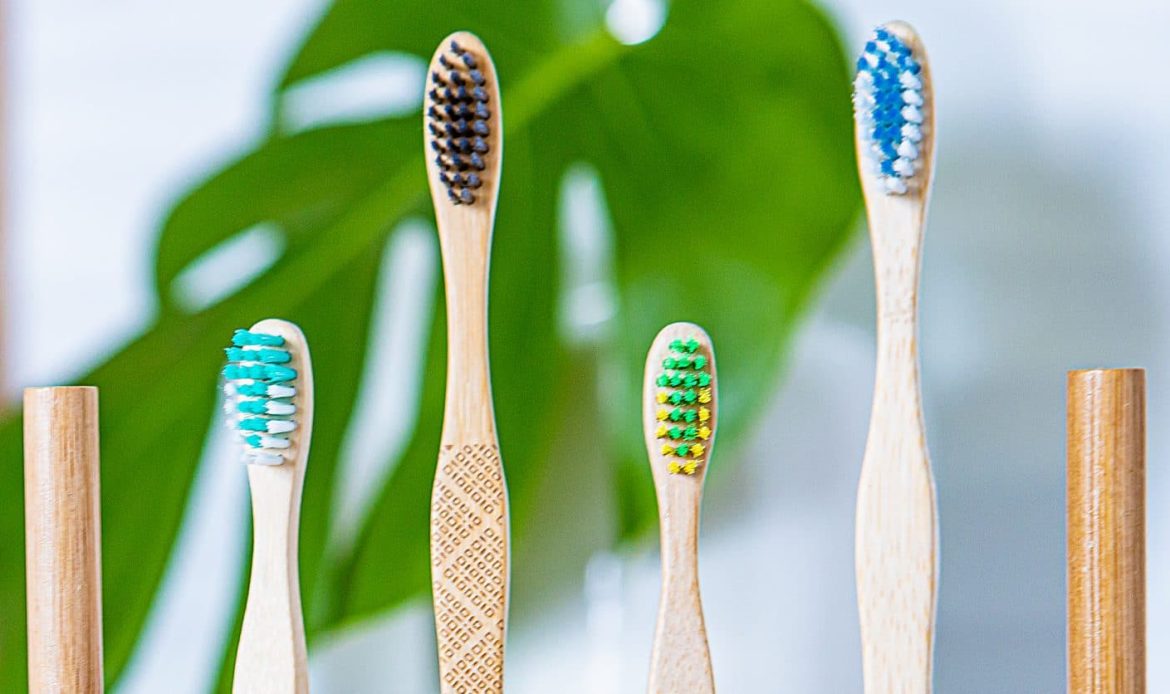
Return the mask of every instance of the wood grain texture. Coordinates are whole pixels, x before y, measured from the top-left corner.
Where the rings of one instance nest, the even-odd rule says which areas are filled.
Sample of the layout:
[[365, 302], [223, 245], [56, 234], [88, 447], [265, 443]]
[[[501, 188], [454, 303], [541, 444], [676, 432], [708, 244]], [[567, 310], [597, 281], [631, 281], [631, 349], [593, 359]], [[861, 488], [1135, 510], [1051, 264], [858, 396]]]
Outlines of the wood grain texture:
[[289, 366], [297, 371], [296, 394], [291, 401], [296, 407], [297, 429], [289, 435], [290, 448], [285, 451], [286, 462], [279, 465], [246, 465], [251, 494], [253, 525], [253, 555], [247, 599], [234, 672], [233, 691], [238, 694], [306, 694], [309, 686], [306, 643], [299, 583], [299, 524], [302, 492], [311, 442], [314, 394], [311, 359], [305, 337], [296, 325], [283, 320], [270, 319], [257, 322], [250, 330], [285, 337], [285, 348], [291, 355]]
[[[652, 694], [703, 694], [716, 691], [701, 600], [698, 570], [698, 547], [702, 490], [717, 431], [717, 382], [712, 341], [703, 329], [691, 323], [675, 323], [663, 328], [653, 342], [646, 361], [643, 395], [644, 408], [643, 415], [644, 434], [658, 501], [661, 550], [661, 589], [657, 624], [652, 652], [648, 691]], [[657, 437], [659, 404], [655, 398], [661, 389], [655, 381], [663, 371], [662, 361], [672, 353], [668, 346], [673, 340], [696, 338], [700, 344], [697, 353], [708, 358], [712, 393], [708, 426], [712, 433], [705, 443], [706, 453], [693, 475], [671, 473], [668, 468], [672, 457], [662, 453], [663, 440]]]
[[[503, 692], [509, 573], [509, 532], [506, 484], [497, 439], [490, 379], [487, 332], [487, 299], [490, 252], [502, 160], [502, 117], [496, 71], [487, 50], [476, 36], [460, 31], [444, 39], [431, 62], [430, 71], [447, 71], [438, 61], [453, 40], [474, 56], [490, 98], [491, 118], [483, 181], [474, 204], [452, 204], [441, 182], [424, 119], [428, 175], [436, 216], [444, 273], [448, 329], [448, 362], [444, 422], [431, 506], [431, 539], [432, 589], [438, 647], [440, 683], [442, 693], [487, 694]], [[424, 110], [436, 105], [428, 94]]]
[[32, 694], [90, 694], [103, 692], [101, 584], [100, 478], [97, 389], [89, 387], [27, 388], [24, 393], [25, 496], [29, 690]]
[[1070, 694], [1141, 694], [1146, 691], [1145, 598], [1145, 375], [1142, 369], [1101, 369], [1069, 372], [1067, 382], [1067, 439], [1068, 605], [1068, 681]]
[[[856, 575], [861, 628], [865, 690], [866, 694], [920, 694], [931, 691], [937, 571], [937, 527], [934, 484], [926, 445], [921, 406], [917, 346], [917, 301], [923, 232], [934, 167], [935, 117], [929, 65], [923, 44], [912, 28], [899, 21], [884, 26], [909, 46], [922, 67], [924, 125], [921, 147], [922, 168], [914, 175], [907, 195], [887, 195], [877, 179], [864, 171], [861, 175], [874, 258], [877, 302], [877, 364], [871, 420], [859, 486], [856, 525]], [[865, 161], [863, 133], [857, 129], [858, 161]]]

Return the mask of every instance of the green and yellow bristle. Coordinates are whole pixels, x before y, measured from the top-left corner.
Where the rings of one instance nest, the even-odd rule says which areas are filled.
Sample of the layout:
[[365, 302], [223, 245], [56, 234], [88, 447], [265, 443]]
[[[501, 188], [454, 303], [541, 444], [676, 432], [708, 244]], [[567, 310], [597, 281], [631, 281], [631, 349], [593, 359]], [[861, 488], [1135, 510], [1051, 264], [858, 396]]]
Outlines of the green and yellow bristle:
[[671, 340], [668, 355], [662, 360], [660, 373], [655, 380], [658, 424], [654, 435], [660, 442], [660, 453], [667, 458], [667, 469], [674, 474], [694, 475], [706, 463], [711, 444], [714, 423], [712, 419], [713, 383], [711, 357], [703, 352], [701, 343], [695, 336]]

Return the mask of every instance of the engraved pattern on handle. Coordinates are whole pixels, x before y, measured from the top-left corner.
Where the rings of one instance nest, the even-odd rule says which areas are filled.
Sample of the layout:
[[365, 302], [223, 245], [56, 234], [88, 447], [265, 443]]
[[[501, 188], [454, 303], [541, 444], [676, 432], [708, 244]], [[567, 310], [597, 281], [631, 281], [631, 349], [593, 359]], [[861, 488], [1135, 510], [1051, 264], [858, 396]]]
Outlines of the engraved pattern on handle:
[[503, 691], [503, 666], [507, 609], [508, 540], [506, 491], [498, 446], [480, 443], [442, 447], [433, 491], [431, 513], [431, 543], [432, 585], [443, 694], [494, 694]]

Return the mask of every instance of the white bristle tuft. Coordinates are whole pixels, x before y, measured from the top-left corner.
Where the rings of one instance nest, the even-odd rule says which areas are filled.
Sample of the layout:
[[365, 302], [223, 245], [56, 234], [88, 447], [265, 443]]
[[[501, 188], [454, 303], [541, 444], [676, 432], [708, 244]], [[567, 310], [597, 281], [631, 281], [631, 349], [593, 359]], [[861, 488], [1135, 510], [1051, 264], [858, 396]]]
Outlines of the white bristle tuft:
[[285, 385], [269, 385], [267, 391], [268, 396], [271, 398], [293, 398], [296, 394], [296, 389], [293, 387]]
[[904, 194], [908, 191], [908, 187], [905, 181], [896, 177], [885, 177], [883, 180], [886, 188], [888, 192], [896, 194]]
[[269, 420], [267, 423], [267, 431], [271, 434], [275, 434], [288, 433], [294, 431], [296, 427], [294, 422], [290, 420]]
[[268, 414], [279, 416], [289, 416], [295, 414], [296, 410], [295, 406], [293, 404], [285, 402], [269, 401], [266, 407]]
[[280, 453], [257, 452], [252, 452], [245, 455], [245, 462], [248, 464], [266, 466], [278, 466], [284, 464], [284, 458]]

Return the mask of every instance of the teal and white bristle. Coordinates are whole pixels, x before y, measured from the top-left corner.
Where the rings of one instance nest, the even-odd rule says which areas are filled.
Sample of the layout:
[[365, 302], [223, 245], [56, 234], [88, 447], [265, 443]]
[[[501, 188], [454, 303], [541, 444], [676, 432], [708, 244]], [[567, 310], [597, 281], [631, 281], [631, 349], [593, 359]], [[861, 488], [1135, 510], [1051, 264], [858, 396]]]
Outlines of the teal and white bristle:
[[888, 194], [905, 194], [909, 189], [909, 183], [921, 165], [921, 147], [925, 115], [921, 64], [916, 60], [910, 47], [887, 29], [879, 27], [874, 32], [857, 62], [854, 97], [855, 114], [864, 144], [864, 152], [870, 172], [880, 181]]
[[291, 366], [292, 355], [285, 347], [285, 339], [278, 335], [236, 330], [232, 339], [232, 346], [225, 350], [229, 363], [223, 368], [225, 403], [229, 426], [239, 433], [245, 448], [245, 463], [261, 465], [281, 465], [285, 460], [283, 451], [292, 445], [288, 435], [296, 429], [296, 408], [291, 400], [296, 394], [297, 371]]

